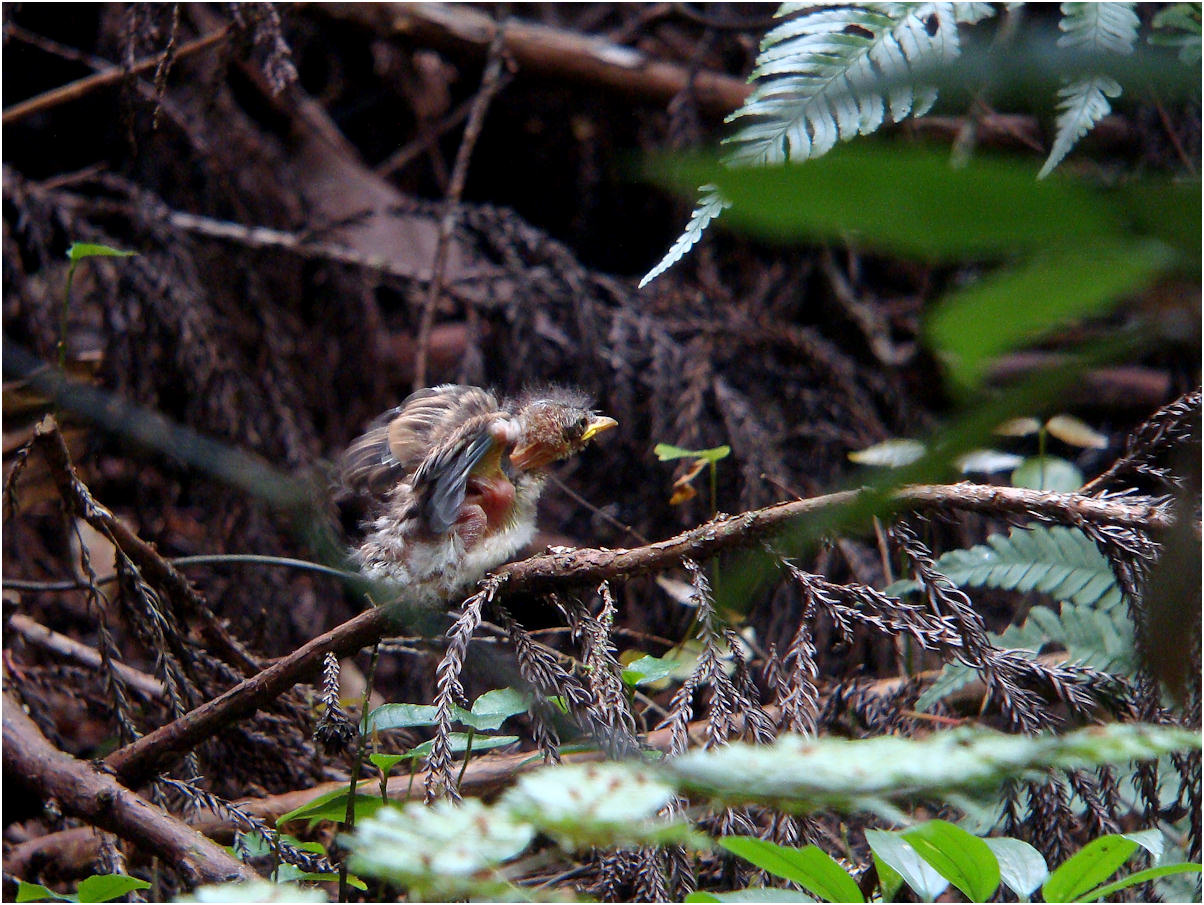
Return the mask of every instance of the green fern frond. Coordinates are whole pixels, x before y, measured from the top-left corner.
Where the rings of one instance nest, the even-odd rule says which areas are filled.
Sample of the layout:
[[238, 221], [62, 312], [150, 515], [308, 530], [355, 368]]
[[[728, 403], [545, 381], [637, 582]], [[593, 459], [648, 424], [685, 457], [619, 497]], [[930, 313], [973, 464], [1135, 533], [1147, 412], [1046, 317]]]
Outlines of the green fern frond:
[[[1021, 625], [1008, 627], [1003, 633], [987, 633], [993, 646], [1035, 659], [1047, 645], [1054, 644], [1064, 649], [1070, 662], [1113, 674], [1132, 675], [1136, 670], [1133, 626], [1123, 608], [1103, 611], [1091, 606], [1062, 602], [1059, 609], [1035, 605]], [[916, 709], [924, 713], [934, 704], [968, 684], [976, 678], [976, 670], [961, 663], [946, 664], [940, 674], [916, 701]]]
[[[751, 79], [758, 84], [740, 110], [728, 117], [729, 122], [748, 122], [725, 142], [734, 148], [727, 161], [733, 165], [767, 165], [789, 161], [799, 162], [826, 154], [839, 141], [874, 132], [889, 118], [894, 122], [927, 112], [936, 98], [935, 89], [917, 84], [911, 74], [915, 67], [950, 61], [958, 55], [957, 12], [973, 17], [981, 12], [974, 4], [962, 9], [951, 3], [870, 3], [848, 7], [821, 7], [783, 22], [766, 35]], [[778, 13], [787, 15], [806, 7], [802, 4], [785, 4]], [[877, 86], [884, 82], [892, 86], [885, 98]]]
[[[1066, 650], [1071, 661], [1108, 672], [1130, 674], [1135, 668], [1133, 657], [1133, 628], [1109, 564], [1087, 536], [1077, 529], [1062, 526], [1014, 528], [1009, 536], [991, 535], [985, 544], [946, 553], [935, 562], [936, 569], [959, 586], [989, 587], [1022, 592], [1040, 591], [1060, 601], [1060, 607], [1033, 606], [1023, 624], [990, 635], [992, 645], [1035, 658], [1046, 644], [1054, 643]], [[916, 702], [921, 712], [973, 680], [976, 670], [962, 664], [949, 664]], [[900, 581], [885, 590], [898, 596], [919, 589], [917, 582]]]
[[[1139, 20], [1134, 10], [1135, 4], [1122, 2], [1088, 3], [1061, 3], [1062, 19], [1058, 26], [1065, 33], [1058, 41], [1059, 46], [1086, 53], [1127, 55], [1132, 52], [1137, 36]], [[1078, 141], [1091, 130], [1097, 122], [1112, 110], [1108, 99], [1118, 97], [1123, 89], [1116, 80], [1102, 73], [1071, 83], [1059, 91], [1060, 102], [1056, 137], [1048, 159], [1037, 176], [1043, 179], [1063, 160]]]
[[642, 288], [682, 258], [699, 240], [704, 230], [729, 204], [721, 195], [715, 185], [705, 185], [700, 188], [701, 197], [684, 232], [673, 244], [662, 260], [639, 281], [638, 288]]
[[[989, 587], [1026, 593], [1036, 591], [1080, 605], [1109, 610], [1119, 605], [1123, 599], [1108, 562], [1089, 539], [1079, 530], [1062, 526], [1036, 526], [1026, 529], [1014, 529], [1009, 536], [991, 535], [986, 544], [946, 553], [936, 561], [936, 568], [958, 586]], [[887, 593], [900, 594], [918, 590], [918, 583], [908, 581], [896, 583], [887, 589]]]
[[[872, 133], [889, 120], [897, 123], [910, 115], [924, 115], [936, 99], [936, 88], [916, 83], [914, 70], [951, 60], [959, 53], [958, 23], [973, 23], [995, 13], [990, 3], [867, 3], [838, 7], [821, 7], [800, 3], [784, 3], [776, 14], [786, 20], [765, 35], [751, 79], [756, 86], [742, 107], [727, 119], [741, 126], [726, 142], [732, 149], [724, 161], [729, 165], [768, 165], [812, 159], [827, 153], [837, 142]], [[728, 204], [714, 191], [704, 194], [685, 231], [661, 261], [640, 281], [641, 288], [676, 262], [697, 242], [703, 230]], [[891, 85], [883, 95], [882, 84]]]

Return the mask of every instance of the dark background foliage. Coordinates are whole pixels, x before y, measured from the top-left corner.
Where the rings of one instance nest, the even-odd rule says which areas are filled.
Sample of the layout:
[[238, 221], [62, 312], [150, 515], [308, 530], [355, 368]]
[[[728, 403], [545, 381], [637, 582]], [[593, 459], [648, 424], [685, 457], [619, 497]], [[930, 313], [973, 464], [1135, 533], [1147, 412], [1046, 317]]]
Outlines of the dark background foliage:
[[[116, 65], [159, 56], [156, 67], [4, 124], [4, 336], [49, 362], [55, 361], [69, 244], [95, 241], [138, 252], [136, 258], [88, 262], [78, 270], [68, 312], [67, 358], [72, 374], [295, 474], [314, 477], [372, 419], [411, 391], [422, 307], [464, 116], [480, 86], [484, 60], [479, 50], [394, 29], [382, 7], [5, 4], [3, 107]], [[427, 359], [427, 382], [478, 382], [508, 394], [544, 381], [583, 386], [621, 428], [557, 475], [590, 506], [554, 486], [545, 495], [538, 543], [624, 547], [670, 535], [710, 516], [707, 494], [671, 507], [672, 466], [654, 459], [653, 444], [733, 447], [719, 471], [718, 509], [733, 512], [826, 490], [853, 473], [848, 452], [934, 426], [951, 408], [938, 365], [919, 338], [922, 315], [944, 289], [976, 275], [976, 265], [938, 268], [866, 254], [851, 246], [769, 248], [715, 229], [689, 258], [641, 292], [634, 285], [676, 236], [690, 208], [637, 178], [639, 155], [715, 143], [724, 113], [689, 87], [668, 98], [567, 77], [549, 65], [509, 65], [473, 153]], [[255, 496], [66, 416], [71, 451], [91, 492], [167, 556], [225, 552], [313, 556], [294, 526]], [[517, 4], [509, 13], [551, 28], [608, 38], [689, 72], [745, 77], [773, 7], [724, 4]], [[189, 569], [211, 607], [258, 656], [279, 656], [358, 611], [361, 603], [335, 580], [307, 573], [227, 565]], [[1092, 475], [1116, 457], [1128, 428], [1199, 381], [1198, 320], [1139, 359], [1095, 372], [1062, 405], [1114, 438], [1108, 450], [1055, 449]], [[243, 728], [224, 733], [202, 751], [201, 768], [219, 794], [288, 790], [340, 772], [312, 748], [307, 700], [296, 692]], [[1090, 175], [1180, 172], [1199, 165], [1199, 108], [1170, 109], [1134, 90], [1067, 165]], [[77, 756], [95, 756], [115, 744], [111, 702], [95, 675], [14, 641], [20, 690], [51, 739]], [[4, 575], [49, 581], [75, 574], [81, 542], [103, 574], [105, 546], [67, 528], [52, 489], [32, 464], [17, 486], [19, 516], [4, 523]], [[692, 614], [648, 577], [616, 587], [618, 645], [660, 654], [689, 630]], [[839, 704], [853, 680], [895, 674], [894, 643], [859, 630], [840, 640], [823, 619], [815, 631], [819, 673]], [[1065, 343], [1123, 327], [1139, 309], [1194, 310], [1191, 287], [1163, 284], [1101, 321], [1000, 363], [997, 382], [1028, 371]], [[887, 584], [880, 539], [869, 533], [824, 545], [803, 565], [834, 583]], [[83, 593], [6, 593], [6, 606], [96, 646], [98, 615]], [[786, 583], [749, 602], [758, 651], [791, 645], [804, 603], [798, 584]], [[1049, 106], [1036, 106], [1007, 121], [988, 111], [980, 132], [985, 145], [1029, 154], [1036, 172], [1052, 126]], [[430, 699], [435, 657], [382, 658], [375, 687], [390, 701]], [[107, 624], [128, 663], [152, 673], [155, 656], [130, 608], [115, 607]], [[5, 469], [45, 406], [18, 395], [16, 382], [5, 389]], [[891, 142], [950, 141], [964, 122], [959, 110], [942, 110], [889, 136]], [[987, 520], [970, 517], [925, 529], [942, 548], [980, 542]], [[528, 627], [554, 627], [562, 618], [541, 600], [511, 603]], [[190, 668], [199, 694], [225, 688], [222, 671], [199, 656]], [[1013, 618], [1013, 601], [986, 596], [988, 623], [999, 629]], [[5, 799], [6, 825], [35, 818], [36, 802]], [[184, 43], [223, 28], [229, 34], [209, 48], [171, 59]], [[854, 734], [875, 717], [860, 714], [841, 728]]]

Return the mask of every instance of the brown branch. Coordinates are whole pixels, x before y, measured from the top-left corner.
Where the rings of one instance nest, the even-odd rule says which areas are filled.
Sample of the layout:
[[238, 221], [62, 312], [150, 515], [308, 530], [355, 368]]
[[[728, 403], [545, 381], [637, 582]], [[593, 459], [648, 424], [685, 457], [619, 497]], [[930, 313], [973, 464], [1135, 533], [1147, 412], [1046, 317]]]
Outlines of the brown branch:
[[27, 785], [43, 799], [56, 801], [65, 814], [79, 817], [93, 825], [111, 832], [161, 858], [178, 869], [190, 885], [257, 879], [255, 872], [231, 856], [220, 846], [171, 815], [122, 786], [110, 775], [93, 765], [76, 759], [52, 746], [25, 712], [19, 701], [5, 693], [3, 711], [3, 765], [6, 781], [16, 781]]
[[[134, 63], [128, 70], [118, 66], [111, 66], [93, 75], [82, 78], [14, 105], [2, 113], [2, 125], [8, 125], [35, 113], [41, 112], [67, 102], [79, 99], [96, 90], [118, 83], [128, 77], [133, 77], [158, 67], [162, 59], [162, 54], [156, 54]], [[195, 53], [218, 43], [227, 37], [229, 28], [223, 28], [180, 46], [174, 54], [174, 61]]]
[[186, 612], [201, 619], [206, 640], [224, 653], [247, 674], [259, 671], [260, 666], [224, 628], [205, 602], [182, 575], [149, 544], [137, 536], [109, 510], [95, 500], [76, 474], [64, 439], [53, 416], [48, 415], [35, 427], [35, 443], [44, 456], [60, 495], [71, 511], [111, 539], [147, 577], [153, 585], [164, 588]]
[[[741, 107], [752, 88], [741, 78], [653, 59], [642, 52], [598, 37], [513, 19], [506, 25], [505, 50], [523, 71], [608, 89], [659, 104], [666, 104], [687, 88], [694, 93], [700, 109], [711, 116], [722, 117]], [[461, 4], [416, 3], [323, 4], [318, 8], [338, 19], [354, 22], [379, 34], [412, 39], [444, 51], [481, 56], [494, 37], [497, 26], [486, 14]], [[1037, 117], [991, 113], [974, 119], [980, 145], [1032, 148], [1043, 147], [1041, 126]], [[1098, 122], [1087, 140], [1107, 147], [1132, 146], [1138, 135], [1123, 117], [1109, 115]], [[906, 128], [952, 140], [966, 128], [967, 117], [931, 116], [910, 120]]]
[[466, 181], [469, 162], [483, 126], [486, 113], [501, 84], [505, 27], [497, 26], [489, 46], [488, 61], [459, 146], [445, 202], [445, 209], [440, 222], [435, 257], [422, 311], [417, 340], [417, 356], [415, 360], [413, 386], [416, 391], [426, 386], [427, 352], [438, 300], [443, 291], [448, 258], [453, 232], [459, 218], [459, 206]]
[[[672, 538], [633, 549], [580, 549], [542, 554], [502, 567], [496, 574], [502, 581], [500, 593], [542, 592], [634, 576], [679, 565], [683, 559], [705, 560], [729, 549], [749, 546], [780, 531], [787, 523], [802, 516], [854, 501], [861, 491], [846, 491], [719, 518]], [[313, 640], [267, 669], [171, 723], [110, 754], [105, 761], [127, 785], [136, 786], [164, 768], [218, 729], [257, 710], [296, 683], [318, 672], [327, 651], [344, 657], [377, 640], [397, 625], [387, 609], [376, 608], [363, 613]], [[904, 505], [968, 510], [999, 514], [1031, 514], [1073, 524], [1085, 520], [1160, 531], [1172, 525], [1169, 514], [1157, 506], [1085, 498], [1079, 495], [962, 483], [951, 485], [915, 485], [901, 489], [896, 496]]]
[[[11, 616], [7, 627], [19, 635], [29, 644], [50, 652], [60, 659], [69, 660], [89, 668], [99, 670], [102, 664], [101, 654], [93, 648], [67, 636], [47, 628], [24, 614], [16, 613]], [[156, 678], [120, 662], [115, 662], [111, 665], [127, 684], [149, 699], [159, 699], [165, 695], [164, 687]]]
[[[688, 87], [694, 93], [701, 109], [714, 116], [721, 116], [741, 106], [750, 89], [742, 79], [711, 72], [694, 72], [688, 67], [655, 60], [636, 50], [598, 38], [530, 22], [511, 20], [505, 25], [504, 50], [524, 71], [600, 86], [664, 105]], [[319, 7], [337, 18], [353, 21], [378, 33], [414, 39], [443, 50], [481, 55], [495, 38], [498, 26], [485, 14], [461, 4], [407, 3], [361, 4], [337, 3]]]
[[[1068, 389], [1069, 399], [1064, 404], [1086, 405], [1096, 409], [1107, 409], [1147, 413], [1163, 404], [1173, 393], [1173, 379], [1167, 371], [1139, 365], [1116, 365], [1085, 370], [1076, 385]], [[1008, 385], [1034, 373], [1064, 366], [1071, 356], [1054, 352], [1025, 350], [999, 357], [989, 368], [989, 380], [997, 384]]]
[[278, 697], [298, 682], [319, 671], [326, 653], [331, 652], [340, 657], [347, 656], [383, 637], [392, 628], [392, 620], [384, 608], [373, 608], [309, 642], [293, 653], [276, 661], [273, 665], [174, 721], [111, 753], [104, 761], [126, 785], [137, 786], [151, 778], [219, 729], [250, 714]]
[[[98, 849], [98, 842], [90, 829], [68, 829], [33, 839], [12, 847], [6, 859], [7, 870], [20, 876], [35, 875], [42, 864], [53, 863], [65, 874], [82, 873], [90, 869]], [[491, 797], [508, 788], [518, 776], [543, 766], [530, 750], [511, 754], [492, 753], [473, 758], [464, 770], [458, 789], [467, 797]], [[273, 823], [281, 816], [324, 796], [347, 788], [346, 781], [331, 781], [311, 787], [262, 797], [238, 799], [232, 805], [254, 817]], [[427, 774], [423, 772], [411, 776], [407, 773], [394, 776], [386, 782], [386, 795], [392, 801], [418, 800], [423, 794]], [[226, 817], [206, 812], [190, 823], [193, 828], [220, 842], [228, 843], [238, 827]], [[896, 693], [908, 682], [928, 682], [940, 675], [940, 670], [929, 670], [911, 677], [893, 677], [875, 681], [867, 690], [868, 694], [885, 697]], [[986, 692], [985, 682], [976, 678], [953, 694], [949, 700], [968, 702], [981, 699]], [[650, 732], [641, 739], [649, 747], [668, 753], [672, 730], [666, 728]], [[566, 763], [584, 763], [603, 759], [602, 751], [565, 751], [561, 760]], [[691, 722], [687, 728], [691, 739], [700, 744], [705, 740], [706, 723], [705, 719]], [[1050, 666], [1065, 662], [1065, 652], [1044, 655], [1039, 659]], [[771, 718], [778, 719], [779, 709], [770, 704], [766, 709]]]

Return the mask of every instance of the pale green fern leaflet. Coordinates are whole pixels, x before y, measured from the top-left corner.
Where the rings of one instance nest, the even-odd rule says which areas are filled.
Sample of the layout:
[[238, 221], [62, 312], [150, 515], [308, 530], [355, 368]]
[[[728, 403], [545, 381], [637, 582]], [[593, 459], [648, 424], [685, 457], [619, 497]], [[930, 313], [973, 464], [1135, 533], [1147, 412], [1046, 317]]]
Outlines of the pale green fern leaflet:
[[[888, 120], [896, 123], [910, 115], [924, 115], [936, 100], [936, 90], [912, 78], [914, 71], [954, 59], [959, 54], [958, 24], [976, 22], [995, 12], [989, 3], [867, 3], [838, 7], [817, 7], [802, 3], [783, 3], [776, 15], [785, 19], [765, 36], [751, 80], [756, 86], [742, 107], [727, 119], [740, 129], [725, 141], [731, 149], [725, 160], [730, 165], [765, 165], [816, 158], [828, 152], [839, 141], [874, 132]], [[641, 288], [674, 264], [696, 243], [704, 229], [728, 205], [713, 187], [706, 187], [685, 231], [662, 260], [640, 281]]]
[[[1088, 3], [1061, 3], [1062, 19], [1058, 26], [1065, 33], [1058, 40], [1058, 46], [1086, 53], [1127, 55], [1131, 53], [1137, 38], [1139, 21], [1134, 9], [1136, 3], [1114, 2]], [[1101, 72], [1073, 82], [1059, 91], [1057, 134], [1049, 156], [1037, 177], [1044, 178], [1062, 161], [1073, 147], [1099, 120], [1111, 111], [1109, 99], [1121, 95], [1121, 86], [1115, 79]]]

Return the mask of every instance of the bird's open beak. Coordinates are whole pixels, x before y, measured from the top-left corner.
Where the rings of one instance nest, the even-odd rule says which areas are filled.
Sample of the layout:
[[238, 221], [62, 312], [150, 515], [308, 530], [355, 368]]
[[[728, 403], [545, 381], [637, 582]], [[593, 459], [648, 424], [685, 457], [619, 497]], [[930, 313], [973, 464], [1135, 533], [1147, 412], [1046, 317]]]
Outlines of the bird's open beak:
[[594, 416], [587, 426], [582, 436], [582, 441], [588, 441], [598, 434], [617, 426], [618, 422], [614, 419], [606, 416]]

